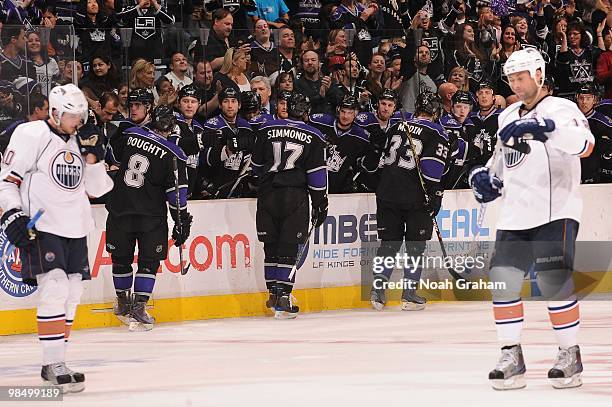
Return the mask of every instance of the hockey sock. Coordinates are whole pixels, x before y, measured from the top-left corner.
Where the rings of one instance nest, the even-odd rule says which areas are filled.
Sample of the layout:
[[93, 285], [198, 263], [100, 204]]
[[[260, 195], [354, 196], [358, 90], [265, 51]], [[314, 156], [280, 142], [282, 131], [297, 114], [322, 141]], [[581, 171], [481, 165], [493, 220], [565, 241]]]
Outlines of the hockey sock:
[[[155, 285], [156, 277], [156, 273], [157, 268], [153, 269], [145, 268], [139, 268], [136, 274], [134, 282], [134, 293], [139, 296], [143, 297], [150, 298]], [[155, 272], [151, 271], [155, 270]]]
[[116, 292], [130, 291], [132, 287], [133, 279], [133, 272], [131, 264], [128, 265], [113, 263], [112, 271], [113, 275], [113, 281]]
[[269, 291], [276, 285], [277, 281], [277, 263], [264, 263], [264, 275], [266, 283], [266, 286]]
[[513, 301], [493, 301], [493, 308], [498, 340], [502, 347], [515, 345], [520, 343], [523, 322], [524, 312], [522, 300], [520, 298]]
[[67, 347], [68, 340], [70, 336], [73, 323], [75, 318], [77, 307], [80, 301], [81, 296], [83, 291], [82, 276], [81, 274], [71, 274], [68, 276], [69, 284], [69, 292], [67, 300], [65, 306], [66, 317], [65, 326], [65, 342]]
[[568, 348], [577, 344], [577, 337], [579, 329], [580, 317], [579, 308], [579, 304], [577, 300], [571, 301], [548, 301], [548, 307], [549, 317], [557, 339], [560, 348]]
[[65, 272], [60, 269], [54, 269], [46, 273], [37, 276], [37, 280], [39, 295], [39, 303], [37, 311], [37, 317], [38, 333], [43, 349], [43, 357], [42, 364], [46, 365], [65, 361], [65, 343], [66, 321], [65, 306], [69, 296], [69, 281]]

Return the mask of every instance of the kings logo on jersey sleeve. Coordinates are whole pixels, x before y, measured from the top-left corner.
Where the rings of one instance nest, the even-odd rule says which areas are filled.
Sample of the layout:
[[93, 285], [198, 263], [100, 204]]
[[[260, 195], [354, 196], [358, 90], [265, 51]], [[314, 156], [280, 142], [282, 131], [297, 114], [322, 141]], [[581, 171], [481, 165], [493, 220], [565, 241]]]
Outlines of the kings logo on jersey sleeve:
[[3, 230], [0, 228], [0, 288], [9, 295], [13, 297], [25, 297], [35, 292], [37, 287], [24, 284], [21, 277], [21, 263], [18, 254], [19, 252], [17, 248], [11, 255], [6, 255], [11, 245]]
[[82, 184], [84, 164], [80, 155], [68, 150], [61, 150], [56, 153], [50, 164], [50, 174], [55, 183], [62, 189], [72, 191], [77, 189]]

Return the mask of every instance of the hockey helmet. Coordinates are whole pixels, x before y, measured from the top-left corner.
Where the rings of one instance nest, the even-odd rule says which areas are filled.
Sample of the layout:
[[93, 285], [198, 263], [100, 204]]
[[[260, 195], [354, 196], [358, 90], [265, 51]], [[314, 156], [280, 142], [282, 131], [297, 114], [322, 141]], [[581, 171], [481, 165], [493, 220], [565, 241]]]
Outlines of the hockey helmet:
[[242, 114], [247, 114], [257, 112], [261, 110], [261, 97], [258, 92], [252, 91], [245, 91], [240, 94], [240, 103], [241, 101], [240, 112]]
[[338, 104], [338, 108], [344, 108], [353, 109], [357, 110], [359, 105], [356, 97], [350, 94], [348, 94], [343, 97], [342, 101]]
[[576, 92], [576, 94], [588, 94], [596, 96], [598, 95], [598, 92], [596, 86], [591, 82], [587, 83], [584, 83]]
[[192, 84], [184, 86], [179, 90], [178, 95], [179, 102], [182, 98], [187, 97], [191, 97], [196, 98], [200, 103], [202, 99], [202, 93], [200, 89], [196, 86]]
[[78, 87], [73, 84], [65, 84], [67, 85], [57, 86], [50, 90], [48, 97], [49, 116], [54, 122], [55, 120], [53, 113], [54, 110], [58, 112], [56, 124], [59, 125], [61, 120], [61, 116], [65, 113], [69, 113], [82, 116], [81, 117], [83, 124], [87, 123], [88, 115], [88, 103], [82, 91]]
[[542, 78], [545, 78], [545, 62], [540, 52], [533, 48], [526, 48], [513, 52], [504, 65], [504, 73], [507, 77], [508, 75], [524, 71], [529, 71], [531, 77], [535, 80], [537, 70], [540, 69], [542, 74]]
[[384, 88], [378, 99], [379, 100], [389, 100], [395, 103], [397, 103], [397, 98], [398, 100], [397, 94], [394, 90], [386, 88]]
[[226, 88], [222, 89], [219, 93], [218, 99], [220, 104], [223, 100], [230, 98], [233, 98], [239, 101], [240, 101], [240, 92], [233, 88], [229, 87]]
[[311, 107], [311, 103], [308, 97], [302, 94], [294, 93], [287, 101], [287, 112], [290, 117], [295, 119], [304, 120], [304, 115], [309, 115]]
[[430, 115], [436, 118], [440, 115], [442, 107], [442, 102], [437, 94], [427, 91], [419, 94], [415, 101], [415, 116], [421, 113], [425, 113]]
[[460, 103], [462, 103], [471, 105], [473, 104], [473, 100], [471, 96], [468, 92], [464, 91], [457, 91], [453, 96], [451, 100], [452, 107], [453, 106]]
[[284, 90], [286, 91], [281, 91], [276, 99], [279, 100], [287, 101], [292, 98], [293, 92]]
[[491, 89], [494, 94], [495, 94], [495, 88], [492, 82], [486, 79], [484, 79], [479, 83], [478, 88], [478, 90], [485, 89]]
[[176, 123], [176, 118], [173, 111], [169, 106], [165, 105], [159, 105], [153, 109], [151, 117], [151, 126], [156, 129], [163, 132], [167, 132], [173, 129]]
[[136, 88], [129, 92], [127, 103], [128, 106], [133, 103], [140, 103], [151, 106], [154, 102], [154, 97], [152, 93], [148, 90], [144, 88]]

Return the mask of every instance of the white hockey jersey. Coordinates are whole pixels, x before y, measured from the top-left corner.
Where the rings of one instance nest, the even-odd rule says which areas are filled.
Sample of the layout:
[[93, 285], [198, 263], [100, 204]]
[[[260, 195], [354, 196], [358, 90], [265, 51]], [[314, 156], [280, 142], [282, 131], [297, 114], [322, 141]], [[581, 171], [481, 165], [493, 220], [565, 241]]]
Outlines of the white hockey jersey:
[[[521, 118], [544, 118], [554, 120], [556, 129], [548, 134], [549, 138], [545, 143], [537, 141], [527, 141], [531, 149], [530, 154], [523, 154], [507, 147], [502, 147], [502, 158], [493, 163], [495, 154], [487, 165], [498, 177], [502, 178], [504, 183], [500, 215], [497, 221], [497, 228], [504, 230], [523, 230], [533, 228], [560, 219], [569, 218], [580, 222], [582, 210], [582, 200], [579, 190], [581, 175], [580, 157], [589, 155], [593, 148], [595, 142], [587, 120], [574, 103], [562, 98], [547, 96]], [[516, 102], [499, 115], [499, 129], [518, 119], [521, 102]]]
[[38, 230], [69, 238], [84, 238], [94, 227], [88, 195], [96, 197], [101, 196], [112, 189], [113, 183], [106, 173], [104, 163], [85, 164], [74, 136], [70, 136], [67, 141], [61, 136], [54, 132], [45, 121], [34, 121], [19, 125], [15, 130], [4, 155], [0, 173], [0, 207], [5, 211], [19, 207], [31, 217], [41, 208], [46, 211], [36, 224]]

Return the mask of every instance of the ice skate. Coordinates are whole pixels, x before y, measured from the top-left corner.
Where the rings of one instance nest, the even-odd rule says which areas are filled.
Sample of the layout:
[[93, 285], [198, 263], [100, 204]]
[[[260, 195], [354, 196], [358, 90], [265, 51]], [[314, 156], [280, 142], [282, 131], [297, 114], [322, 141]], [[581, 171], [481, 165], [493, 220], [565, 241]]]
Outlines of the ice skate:
[[71, 377], [71, 383], [69, 387], [70, 392], [75, 393], [81, 392], [84, 391], [85, 387], [85, 377], [84, 373], [76, 372], [72, 370], [66, 366], [66, 370], [67, 370]]
[[114, 313], [121, 322], [126, 325], [129, 325], [130, 318], [131, 304], [132, 306], [131, 296], [129, 292], [118, 292], [117, 295], [117, 302], [114, 307]]
[[71, 375], [64, 362], [56, 363], [42, 366], [41, 373], [41, 377], [45, 385], [52, 386], [58, 388], [63, 394], [71, 392], [71, 387], [74, 379]]
[[385, 306], [386, 302], [386, 298], [385, 291], [384, 289], [377, 289], [373, 287], [371, 291], [371, 294], [370, 301], [373, 309], [377, 311], [382, 311]]
[[278, 290], [276, 287], [271, 287], [269, 291], [269, 296], [265, 304], [267, 309], [268, 308], [273, 312], [275, 312], [275, 307], [279, 299]]
[[507, 390], [524, 388], [526, 385], [524, 377], [526, 370], [523, 357], [521, 345], [519, 344], [506, 349], [502, 349], [502, 354], [494, 370], [489, 373], [489, 379], [492, 385], [495, 390]]
[[427, 301], [424, 297], [419, 296], [414, 289], [404, 289], [402, 295], [402, 300], [401, 309], [404, 311], [414, 311], [423, 310]]
[[147, 299], [137, 298], [133, 304], [130, 315], [131, 317], [129, 321], [129, 330], [132, 332], [148, 331], [152, 329], [155, 322], [155, 320], [146, 310]]
[[578, 387], [582, 385], [581, 373], [583, 370], [581, 359], [580, 349], [578, 345], [576, 345], [569, 348], [560, 348], [555, 360], [554, 366], [549, 370], [548, 375], [549, 380], [554, 388], [558, 389]]
[[293, 304], [293, 298], [290, 293], [284, 293], [280, 295], [274, 309], [275, 313], [274, 317], [277, 319], [295, 319], [297, 316], [299, 311], [299, 307]]

